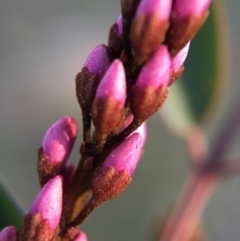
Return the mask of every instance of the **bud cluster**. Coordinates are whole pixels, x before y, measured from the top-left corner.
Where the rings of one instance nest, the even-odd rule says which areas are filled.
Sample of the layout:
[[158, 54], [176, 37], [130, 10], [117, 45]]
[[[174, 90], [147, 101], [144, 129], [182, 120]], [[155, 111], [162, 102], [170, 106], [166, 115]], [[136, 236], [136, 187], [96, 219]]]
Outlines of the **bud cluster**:
[[[82, 112], [83, 136], [83, 141], [80, 147], [81, 158], [77, 168], [68, 160], [77, 135], [77, 123], [73, 117], [65, 116], [52, 125], [47, 131], [38, 154], [38, 171], [40, 183], [42, 188], [32, 205], [30, 211], [25, 217], [20, 240], [87, 240], [86, 235], [76, 227], [100, 204], [117, 196], [127, 187], [141, 155], [146, 138], [146, 126], [145, 121], [161, 107], [168, 95], [169, 87], [183, 72], [183, 64], [186, 58], [191, 40], [206, 19], [210, 0], [121, 0], [121, 13], [117, 20], [110, 29], [108, 45], [98, 45], [88, 56], [81, 71], [76, 77], [76, 94]], [[0, 240], [18, 240], [15, 227], [8, 227], [0, 232]], [[3, 238], [12, 236], [16, 238]]]

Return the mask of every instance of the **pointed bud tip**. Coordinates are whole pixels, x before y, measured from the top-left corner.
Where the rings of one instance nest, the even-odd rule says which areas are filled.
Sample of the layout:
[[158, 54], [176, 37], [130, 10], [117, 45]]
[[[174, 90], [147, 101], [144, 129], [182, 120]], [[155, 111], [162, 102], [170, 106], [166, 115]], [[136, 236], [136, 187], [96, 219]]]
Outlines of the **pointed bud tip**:
[[89, 72], [94, 74], [98, 74], [100, 78], [101, 79], [106, 72], [110, 65], [110, 61], [108, 55], [107, 46], [103, 44], [96, 46], [88, 56], [85, 62], [84, 66], [88, 68]]
[[112, 97], [116, 100], [122, 102], [123, 104], [125, 103], [126, 95], [126, 86], [125, 73], [124, 68], [122, 62], [118, 59], [116, 59], [111, 65], [106, 73], [103, 77], [99, 85], [96, 93], [96, 97], [106, 98], [111, 97]]
[[51, 228], [54, 229], [58, 226], [61, 217], [62, 209], [62, 178], [61, 176], [57, 176], [53, 178], [40, 190], [32, 205], [29, 214], [33, 215], [38, 212], [39, 212], [42, 219], [47, 219], [49, 223]]
[[184, 64], [184, 60], [185, 61], [188, 54], [189, 49], [190, 45], [190, 40], [185, 47], [181, 50], [178, 53], [171, 61], [171, 70], [175, 72], [177, 72], [182, 65]]
[[138, 133], [134, 133], [126, 139], [118, 146], [111, 152], [104, 162], [102, 168], [106, 169], [110, 167], [114, 167], [116, 171], [120, 171], [124, 170], [128, 172], [129, 176], [131, 176], [135, 169], [139, 159], [141, 150], [141, 137]]
[[122, 17], [122, 14], [120, 14], [118, 18], [116, 24], [117, 22], [118, 30], [118, 34], [121, 35], [123, 31]]
[[143, 67], [137, 79], [136, 86], [140, 89], [144, 89], [150, 86], [154, 89], [158, 88], [161, 85], [167, 86], [169, 81], [170, 75], [170, 66], [171, 62], [170, 60], [170, 56], [166, 47], [167, 46], [161, 45], [153, 54], [147, 61], [145, 65]]
[[17, 230], [15, 226], [8, 226], [4, 228], [0, 231], [0, 240], [3, 241], [17, 241], [18, 239]]
[[44, 137], [42, 145], [43, 149], [43, 152], [49, 156], [49, 161], [60, 162], [65, 161], [69, 154], [72, 148], [77, 135], [77, 124], [74, 118], [70, 116], [65, 116], [53, 124], [47, 131]]
[[79, 231], [77, 235], [76, 236], [73, 241], [88, 241], [86, 234], [82, 231]]

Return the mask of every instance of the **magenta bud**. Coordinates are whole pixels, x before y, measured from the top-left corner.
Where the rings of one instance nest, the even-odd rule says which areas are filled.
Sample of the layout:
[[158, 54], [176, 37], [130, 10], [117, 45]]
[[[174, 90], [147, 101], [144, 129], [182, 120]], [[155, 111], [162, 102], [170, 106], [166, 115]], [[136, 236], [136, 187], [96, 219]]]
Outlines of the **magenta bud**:
[[0, 241], [17, 241], [18, 239], [18, 235], [17, 230], [15, 226], [8, 226], [4, 228], [0, 231]]
[[57, 163], [55, 162], [64, 162], [67, 160], [68, 156], [70, 153], [74, 144], [77, 134], [77, 124], [74, 118], [70, 116], [65, 116], [53, 124], [47, 131], [44, 137], [42, 145], [43, 149], [43, 153], [48, 155], [50, 161]]
[[142, 15], [140, 14], [156, 15], [156, 16], [160, 21], [163, 20], [168, 20], [169, 17], [171, 12], [172, 2], [171, 0], [141, 0], [139, 5], [138, 6], [137, 11], [135, 16]]
[[33, 216], [34, 214], [39, 213], [41, 218], [47, 220], [49, 224], [51, 229], [56, 229], [59, 224], [62, 212], [62, 177], [60, 176], [56, 176], [49, 181], [45, 185], [40, 191], [34, 201], [31, 207], [29, 214]]
[[167, 33], [165, 42], [168, 46], [171, 57], [173, 57], [177, 55], [179, 51], [181, 51], [188, 42], [193, 39], [200, 28], [204, 23], [208, 16], [208, 8], [210, 4], [211, 0], [195, 0], [191, 1], [185, 0], [176, 0], [173, 5], [172, 13], [171, 15], [170, 26]]
[[108, 167], [112, 167], [117, 171], [126, 171], [130, 177], [134, 171], [139, 160], [141, 149], [141, 137], [138, 133], [134, 133], [126, 139], [118, 146], [111, 152], [104, 162], [102, 166], [102, 170], [110, 168]]
[[171, 11], [172, 4], [172, 0], [142, 0], [138, 6], [136, 13], [131, 26], [131, 30], [130, 35], [131, 43], [133, 48], [136, 61], [140, 64], [146, 59], [148, 55], [153, 53], [158, 47], [162, 42], [164, 40], [166, 31], [169, 25], [169, 19]]
[[90, 203], [90, 210], [92, 206], [97, 207], [101, 203], [105, 201], [109, 200], [117, 196], [124, 191], [131, 181], [132, 174], [135, 169], [140, 157], [141, 151], [141, 138], [138, 133], [134, 133], [123, 141], [120, 145], [115, 148], [106, 158], [101, 167], [100, 165], [94, 174], [92, 182], [92, 197]]
[[150, 86], [154, 89], [158, 88], [160, 85], [167, 86], [168, 84], [169, 79], [170, 75], [170, 67], [171, 63], [169, 54], [167, 49], [165, 45], [161, 45], [153, 54], [146, 63], [143, 67], [137, 79], [135, 86], [139, 88], [140, 89], [144, 89]]
[[82, 231], [79, 231], [73, 240], [74, 241], [88, 241], [86, 234]]
[[100, 79], [101, 79], [109, 67], [110, 66], [110, 62], [108, 54], [107, 46], [103, 44], [101, 44], [94, 48], [90, 54], [88, 56], [85, 62], [84, 67], [87, 67], [89, 72], [93, 74], [98, 74]]
[[190, 0], [192, 1], [186, 0], [175, 0], [175, 2], [173, 8], [173, 14], [177, 16], [179, 18], [183, 18], [187, 17], [191, 15], [200, 16], [205, 12], [207, 11], [209, 6], [211, 2], [211, 0]]
[[125, 102], [126, 98], [126, 82], [124, 69], [123, 65], [120, 60], [116, 59], [112, 64], [102, 79], [97, 89], [95, 98], [92, 105], [92, 111], [91, 109], [92, 119], [98, 133], [105, 135], [109, 133], [116, 128], [120, 121], [121, 120]]
[[125, 103], [126, 95], [126, 82], [124, 68], [122, 63], [120, 60], [116, 59], [111, 65], [110, 67], [102, 79], [97, 89], [96, 96], [97, 97], [106, 98], [111, 97], [120, 102], [123, 104]]
[[171, 61], [171, 71], [178, 72], [178, 71], [183, 64], [188, 54], [190, 44], [190, 40], [185, 47], [181, 50], [178, 53]]
[[144, 121], [159, 109], [162, 105], [167, 97], [168, 93], [168, 88], [167, 88], [170, 78], [170, 70], [171, 62], [169, 54], [166, 46], [162, 45], [152, 54], [142, 69], [137, 79], [136, 83], [132, 86], [130, 94], [130, 104], [131, 110], [135, 118], [139, 120]]

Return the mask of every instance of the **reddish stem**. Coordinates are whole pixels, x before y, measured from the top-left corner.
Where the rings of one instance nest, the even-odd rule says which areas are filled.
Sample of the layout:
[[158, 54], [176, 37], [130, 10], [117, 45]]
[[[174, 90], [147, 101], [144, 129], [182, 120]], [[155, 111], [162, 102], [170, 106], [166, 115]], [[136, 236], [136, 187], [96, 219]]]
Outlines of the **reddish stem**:
[[219, 174], [216, 170], [210, 169], [203, 169], [201, 170], [193, 170], [188, 176], [182, 192], [181, 193], [176, 205], [165, 226], [164, 227], [159, 239], [159, 241], [189, 241], [192, 236], [193, 236], [201, 217], [202, 212], [218, 181]]

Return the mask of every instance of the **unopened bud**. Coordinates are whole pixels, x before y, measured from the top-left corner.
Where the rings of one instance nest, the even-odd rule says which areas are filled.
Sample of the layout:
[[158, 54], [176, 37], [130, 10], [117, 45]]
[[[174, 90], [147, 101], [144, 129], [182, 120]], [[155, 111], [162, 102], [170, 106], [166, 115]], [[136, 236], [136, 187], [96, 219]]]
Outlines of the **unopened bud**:
[[99, 202], [107, 201], [115, 197], [121, 193], [129, 185], [133, 171], [134, 171], [139, 160], [141, 150], [140, 146], [141, 142], [141, 138], [139, 134], [135, 133], [125, 140], [110, 153], [104, 162], [102, 166], [98, 168], [94, 176], [92, 184], [93, 198]]
[[97, 87], [101, 79], [106, 72], [110, 65], [110, 59], [109, 59], [107, 46], [103, 44], [101, 44], [94, 48], [87, 58], [81, 72], [76, 76], [76, 92], [77, 98], [82, 110], [84, 117], [90, 112], [91, 105], [95, 95]]
[[143, 67], [138, 77], [136, 82], [133, 86], [130, 93], [130, 106], [133, 114], [135, 118], [137, 118], [141, 120], [145, 120], [159, 109], [165, 100], [168, 94], [168, 90], [167, 88], [170, 77], [170, 69], [171, 63], [169, 54], [166, 47], [163, 45], [156, 50]]
[[87, 67], [89, 72], [92, 74], [98, 74], [101, 80], [102, 76], [103, 77], [110, 65], [110, 59], [109, 59], [107, 46], [103, 44], [101, 44], [94, 48], [90, 54], [88, 56], [85, 62], [84, 67]]
[[171, 10], [172, 2], [171, 0], [142, 0], [138, 6], [137, 11], [134, 18], [132, 22], [130, 34], [131, 43], [133, 48], [136, 62], [140, 64], [146, 59], [148, 55], [154, 52], [162, 42], [164, 40], [165, 34], [169, 24], [169, 18]]
[[23, 227], [22, 240], [52, 240], [55, 235], [56, 235], [61, 216], [62, 212], [62, 193], [63, 195], [62, 186], [62, 176], [57, 176], [52, 179], [42, 188], [32, 204], [29, 214], [25, 216]]
[[15, 226], [8, 226], [4, 228], [0, 231], [0, 241], [18, 241], [18, 234], [17, 230]]
[[192, 39], [193, 39], [196, 34], [205, 21], [208, 15], [208, 8], [210, 4], [211, 0], [175, 0], [173, 7], [171, 16], [170, 25], [166, 38], [166, 43], [168, 46], [171, 56], [173, 57]]
[[61, 217], [62, 209], [62, 177], [60, 176], [56, 176], [47, 183], [41, 190], [35, 199], [31, 207], [30, 211], [30, 215], [34, 215], [34, 214], [39, 212], [40, 214], [41, 219], [45, 219], [48, 220], [49, 224], [52, 229], [56, 229], [59, 223]]
[[76, 121], [73, 117], [69, 116], [65, 116], [53, 124], [47, 131], [43, 139], [42, 148], [40, 148], [39, 153], [38, 171], [41, 185], [43, 186], [48, 180], [57, 175], [61, 173], [63, 167], [73, 147], [77, 134], [77, 125]]
[[96, 129], [98, 133], [105, 135], [109, 133], [116, 128], [122, 118], [122, 114], [126, 98], [126, 82], [124, 69], [121, 61], [117, 59], [112, 64], [105, 75], [102, 79], [98, 87], [95, 98], [92, 105], [92, 119]]
[[86, 234], [82, 231], [79, 231], [73, 240], [74, 241], [88, 241]]

